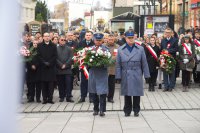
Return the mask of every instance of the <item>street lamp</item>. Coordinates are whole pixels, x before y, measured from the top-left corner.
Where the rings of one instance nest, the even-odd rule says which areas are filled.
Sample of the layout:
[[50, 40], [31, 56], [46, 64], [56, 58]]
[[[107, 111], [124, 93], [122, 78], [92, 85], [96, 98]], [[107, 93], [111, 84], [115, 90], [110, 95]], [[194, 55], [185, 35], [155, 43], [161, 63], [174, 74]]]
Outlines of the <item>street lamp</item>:
[[183, 4], [182, 18], [182, 23], [183, 33], [185, 33], [185, 0], [182, 0]]
[[91, 5], [90, 16], [90, 29], [92, 29], [92, 8], [94, 1], [95, 0], [93, 0]]

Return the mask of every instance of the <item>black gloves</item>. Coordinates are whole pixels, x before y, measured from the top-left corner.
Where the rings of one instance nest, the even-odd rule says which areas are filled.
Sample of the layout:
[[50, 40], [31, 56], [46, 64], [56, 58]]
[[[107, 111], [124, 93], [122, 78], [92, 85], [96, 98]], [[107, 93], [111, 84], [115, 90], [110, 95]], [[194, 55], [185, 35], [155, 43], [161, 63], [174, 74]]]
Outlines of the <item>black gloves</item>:
[[50, 63], [48, 62], [44, 62], [45, 66], [49, 67], [50, 65]]

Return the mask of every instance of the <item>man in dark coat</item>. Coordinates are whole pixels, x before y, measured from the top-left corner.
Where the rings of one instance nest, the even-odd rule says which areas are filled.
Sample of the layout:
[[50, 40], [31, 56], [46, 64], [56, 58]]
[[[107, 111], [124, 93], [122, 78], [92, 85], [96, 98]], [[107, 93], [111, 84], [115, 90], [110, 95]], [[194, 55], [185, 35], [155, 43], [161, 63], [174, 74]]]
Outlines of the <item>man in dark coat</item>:
[[[73, 32], [67, 32], [66, 35], [66, 45], [72, 48], [72, 49], [74, 53], [74, 49], [75, 51], [78, 47], [78, 43], [77, 42], [72, 39], [74, 39], [74, 35]], [[77, 76], [75, 77], [79, 78], [79, 72], [78, 68], [72, 68], [72, 73], [71, 86], [72, 86], [70, 92], [70, 97], [73, 97], [72, 94], [73, 87], [74, 77]]]
[[[168, 27], [165, 31], [165, 37], [166, 38], [162, 39], [161, 44], [161, 50], [167, 50], [169, 53], [170, 54], [175, 58], [176, 57], [176, 53], [178, 50], [178, 39], [177, 39], [173, 37], [172, 36], [172, 30], [169, 28]], [[164, 78], [164, 83], [165, 89], [163, 90], [164, 92], [167, 91], [172, 91], [174, 89], [175, 85], [175, 69], [174, 69], [171, 74], [167, 74], [164, 70], [163, 74]]]
[[134, 32], [132, 31], [128, 31], [125, 33], [126, 39], [126, 43], [118, 48], [118, 53], [116, 61], [116, 79], [121, 80], [121, 95], [123, 95], [125, 100], [124, 109], [125, 116], [130, 116], [132, 109], [134, 112], [134, 116], [139, 116], [140, 106], [140, 96], [144, 96], [143, 79], [143, 73], [145, 78], [149, 78], [150, 77], [149, 70], [148, 66], [144, 49], [142, 46], [135, 44], [134, 39]]
[[44, 33], [43, 38], [43, 43], [39, 44], [37, 49], [38, 57], [40, 65], [39, 70], [41, 75], [39, 80], [41, 81], [42, 86], [43, 104], [49, 103], [54, 104], [53, 99], [54, 86], [54, 82], [56, 79], [56, 64], [57, 52], [56, 45], [53, 44], [50, 40], [50, 38], [49, 33]]
[[[87, 80], [82, 69], [80, 70], [81, 74], [81, 84], [80, 88], [81, 94], [81, 100], [80, 98], [79, 103], [85, 102], [85, 98], [87, 97], [88, 89], [88, 78]], [[93, 35], [94, 34], [90, 31], [87, 31], [85, 34], [85, 38], [84, 40], [80, 42], [79, 47], [80, 48], [90, 47], [94, 45], [94, 43], [92, 39]], [[92, 95], [93, 94], [89, 93], [89, 100], [91, 104], [92, 102]]]
[[57, 52], [58, 56], [57, 57], [57, 79], [59, 92], [60, 102], [63, 102], [65, 97], [67, 102], [75, 102], [70, 98], [71, 93], [70, 91], [72, 87], [71, 84], [71, 77], [72, 73], [71, 68], [72, 59], [73, 55], [72, 50], [70, 47], [65, 44], [65, 37], [63, 36], [61, 36], [59, 40], [59, 46], [57, 46]]

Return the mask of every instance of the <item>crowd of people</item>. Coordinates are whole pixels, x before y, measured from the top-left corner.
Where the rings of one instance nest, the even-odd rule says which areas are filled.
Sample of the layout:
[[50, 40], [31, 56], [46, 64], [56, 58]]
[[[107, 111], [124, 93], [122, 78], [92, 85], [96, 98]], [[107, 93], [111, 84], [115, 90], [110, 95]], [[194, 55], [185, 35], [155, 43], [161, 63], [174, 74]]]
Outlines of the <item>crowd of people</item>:
[[[41, 103], [41, 93], [43, 99], [42, 104], [54, 103], [53, 99], [54, 89], [58, 87], [60, 102], [64, 102], [65, 98], [67, 102], [74, 102], [72, 93], [73, 89], [73, 86], [78, 84], [77, 80], [80, 81], [80, 98], [78, 103], [86, 102], [87, 95], [89, 95], [89, 102], [94, 104], [94, 111], [93, 115], [97, 115], [100, 111], [100, 116], [104, 116], [106, 109], [106, 97], [108, 102], [114, 103], [115, 83], [121, 83], [121, 93], [125, 98], [125, 103], [124, 108], [125, 116], [130, 116], [132, 109], [135, 116], [139, 116], [140, 106], [140, 96], [144, 96], [143, 83], [143, 74], [146, 81], [149, 85], [148, 90], [150, 92], [155, 92], [155, 85], [164, 92], [168, 91], [171, 92], [175, 88], [176, 82], [176, 78], [180, 76], [180, 69], [182, 72], [182, 92], [188, 92], [192, 79], [194, 83], [200, 83], [200, 57], [200, 53], [196, 53], [196, 48], [200, 47], [200, 29], [196, 29], [193, 34], [192, 31], [188, 30], [183, 34], [178, 35], [177, 33], [169, 28], [166, 28], [163, 36], [157, 37], [157, 33], [150, 35], [145, 35], [142, 37], [138, 37], [138, 34], [131, 29], [126, 32], [114, 32], [94, 33], [91, 31], [83, 29], [81, 32], [69, 31], [64, 35], [60, 35], [55, 32], [45, 33], [42, 35], [39, 31], [33, 37], [27, 32], [23, 32], [20, 46], [24, 46], [28, 49], [34, 48], [37, 54], [31, 58], [31, 60], [23, 62], [23, 75], [24, 79], [22, 85], [26, 84], [28, 89], [27, 94], [28, 102], [36, 102]], [[92, 47], [106, 49], [110, 51], [113, 60], [116, 60], [116, 63], [110, 66], [99, 68], [88, 67], [89, 75], [89, 80], [85, 75], [83, 70], [78, 67], [74, 67], [73, 62], [73, 58], [74, 54], [77, 50], [86, 47]], [[170, 74], [160, 68], [159, 57], [162, 50], [166, 50], [176, 61], [176, 66]], [[132, 101], [132, 95], [133, 97], [133, 104]]]

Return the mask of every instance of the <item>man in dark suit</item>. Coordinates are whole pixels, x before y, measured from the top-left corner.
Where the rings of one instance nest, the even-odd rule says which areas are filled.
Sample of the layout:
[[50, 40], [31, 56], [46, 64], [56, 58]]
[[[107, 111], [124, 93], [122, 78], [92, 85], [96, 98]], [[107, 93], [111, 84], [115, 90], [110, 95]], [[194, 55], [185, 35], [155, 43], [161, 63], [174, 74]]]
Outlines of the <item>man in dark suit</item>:
[[[167, 50], [169, 53], [170, 54], [175, 58], [176, 57], [176, 53], [178, 50], [178, 39], [177, 39], [173, 37], [172, 36], [172, 30], [169, 28], [168, 27], [165, 31], [165, 37], [166, 38], [162, 39], [161, 44], [161, 50]], [[163, 90], [164, 92], [167, 91], [172, 91], [174, 89], [175, 85], [175, 69], [174, 69], [171, 74], [169, 74], [164, 71], [163, 73], [164, 79], [164, 83], [165, 89]]]
[[56, 66], [57, 50], [56, 45], [53, 44], [50, 40], [50, 38], [49, 33], [44, 33], [43, 38], [44, 41], [40, 44], [38, 45], [37, 54], [38, 52], [38, 57], [40, 65], [39, 70], [41, 75], [39, 80], [41, 81], [42, 86], [43, 104], [49, 103], [54, 104], [53, 99], [54, 86], [54, 82], [56, 79]]
[[[87, 80], [84, 74], [83, 70], [80, 70], [81, 74], [81, 84], [80, 88], [81, 94], [81, 100], [80, 98], [79, 103], [85, 102], [85, 98], [87, 97], [88, 89], [88, 78]], [[90, 31], [87, 31], [85, 34], [85, 38], [84, 40], [80, 42], [79, 47], [80, 48], [90, 47], [94, 45], [94, 43], [92, 39], [93, 35], [94, 34]], [[92, 95], [90, 92], [89, 96], [89, 100], [91, 104], [92, 102]]]

